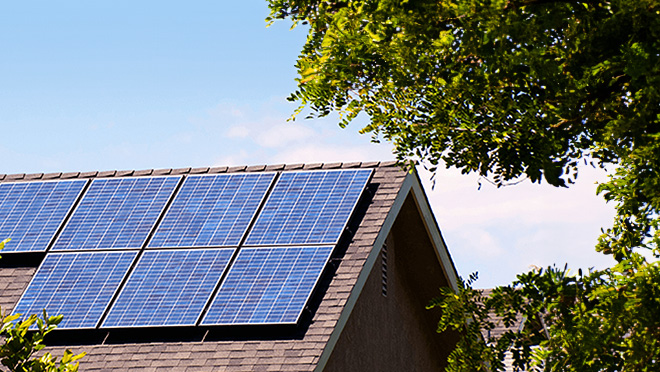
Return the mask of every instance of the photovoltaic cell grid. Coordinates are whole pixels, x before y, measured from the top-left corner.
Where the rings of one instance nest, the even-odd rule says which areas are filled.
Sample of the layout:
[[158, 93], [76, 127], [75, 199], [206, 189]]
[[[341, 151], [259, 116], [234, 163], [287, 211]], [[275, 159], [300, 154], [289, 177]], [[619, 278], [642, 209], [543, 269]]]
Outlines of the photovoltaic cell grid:
[[336, 244], [371, 174], [371, 170], [365, 169], [356, 170], [291, 172], [282, 173], [266, 202], [244, 245]]
[[137, 254], [134, 250], [122, 252], [94, 252], [52, 253], [48, 254], [13, 311], [14, 314], [22, 314], [26, 316], [33, 314], [40, 314], [44, 308], [51, 315], [65, 314], [62, 321], [57, 327], [61, 329], [74, 328], [94, 328], [97, 324]]
[[190, 176], [185, 179], [172, 204], [168, 209], [156, 232], [148, 244], [149, 248], [170, 247], [191, 247], [234, 246], [238, 245], [270, 185], [275, 175], [271, 173], [256, 173], [252, 174], [234, 174]]
[[[284, 172], [280, 177], [248, 237], [246, 244], [272, 246], [242, 248], [201, 324], [208, 325], [296, 323], [327, 261], [371, 174], [370, 169], [334, 171]], [[188, 176], [148, 247], [171, 247], [176, 249], [145, 250], [104, 322], [103, 327], [126, 327], [194, 325], [227, 266], [234, 249], [181, 249], [187, 247], [214, 247], [238, 244], [272, 182], [274, 173]], [[55, 243], [54, 250], [115, 248], [140, 249], [179, 181], [181, 177], [152, 177], [94, 180]], [[14, 311], [32, 313], [44, 308], [52, 314], [66, 314], [61, 328], [92, 328], [96, 326], [139, 252], [49, 253]]]
[[181, 177], [175, 176], [170, 177], [149, 177], [105, 179], [95, 179], [83, 196], [79, 204], [54, 244], [52, 250], [111, 249], [125, 248], [132, 249], [140, 249], [172, 194]]
[[145, 251], [141, 257], [103, 323], [101, 327], [126, 327], [195, 325], [235, 250], [234, 248], [225, 249], [183, 249], [156, 251]]
[[331, 246], [319, 247], [305, 246], [307, 247], [262, 247], [241, 249], [212, 303], [201, 324], [210, 325], [296, 323], [333, 249]]
[[72, 181], [49, 182], [0, 183], [0, 239], [12, 238], [10, 242], [6, 244], [3, 252], [20, 252], [45, 251], [50, 242], [80, 194], [86, 182], [85, 180], [70, 180]]

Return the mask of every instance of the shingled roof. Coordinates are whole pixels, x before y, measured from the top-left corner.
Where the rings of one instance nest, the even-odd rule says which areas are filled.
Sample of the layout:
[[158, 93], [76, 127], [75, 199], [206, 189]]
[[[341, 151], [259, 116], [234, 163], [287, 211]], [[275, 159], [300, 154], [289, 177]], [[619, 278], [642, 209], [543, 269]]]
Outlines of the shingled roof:
[[[213, 329], [202, 332], [179, 335], [173, 330], [151, 337], [138, 337], [136, 333], [125, 335], [112, 330], [93, 337], [62, 331], [53, 338], [53, 345], [45, 350], [60, 356], [65, 349], [88, 354], [81, 360], [81, 371], [107, 371], [120, 369], [146, 371], [166, 369], [180, 371], [280, 371], [347, 370], [345, 365], [350, 364], [358, 371], [379, 363], [386, 363], [398, 369], [389, 358], [394, 358], [408, 364], [408, 370], [432, 370], [441, 367], [453, 341], [451, 336], [434, 334], [437, 314], [425, 310], [424, 306], [441, 285], [456, 286], [456, 272], [436, 224], [416, 173], [404, 171], [393, 162], [302, 164], [90, 172], [0, 175], [0, 182], [141, 176], [357, 168], [373, 168], [373, 176], [350, 224], [350, 235], [338, 248], [312, 299], [308, 314], [295, 329], [267, 328], [249, 328]], [[0, 305], [5, 314], [10, 313], [38, 268], [34, 263], [27, 266], [6, 259], [7, 254], [0, 261]], [[353, 348], [364, 343], [373, 343], [381, 355], [371, 355]]]

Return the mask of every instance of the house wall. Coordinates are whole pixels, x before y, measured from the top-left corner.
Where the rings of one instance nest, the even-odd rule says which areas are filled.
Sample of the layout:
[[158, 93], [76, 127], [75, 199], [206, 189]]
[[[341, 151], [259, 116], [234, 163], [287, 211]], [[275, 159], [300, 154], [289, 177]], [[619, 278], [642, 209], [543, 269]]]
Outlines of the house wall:
[[382, 295], [382, 254], [378, 257], [325, 367], [325, 372], [370, 371], [442, 371], [448, 354], [455, 341], [454, 335], [435, 333], [439, 312], [435, 310], [426, 310], [426, 306], [432, 298], [438, 295], [438, 288], [449, 285], [447, 281], [412, 195], [408, 195], [387, 239], [387, 296]]

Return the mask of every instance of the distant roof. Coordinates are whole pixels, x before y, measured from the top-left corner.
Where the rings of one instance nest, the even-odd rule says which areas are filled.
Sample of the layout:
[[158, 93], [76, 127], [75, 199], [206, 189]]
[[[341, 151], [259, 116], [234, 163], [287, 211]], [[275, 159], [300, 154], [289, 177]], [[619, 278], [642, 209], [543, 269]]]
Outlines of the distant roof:
[[[505, 325], [503, 321], [503, 317], [499, 316], [494, 313], [489, 314], [489, 319], [495, 326], [491, 331], [484, 335], [484, 337], [499, 337], [506, 332], [509, 331], [519, 332], [524, 325], [525, 321], [521, 314], [517, 317], [514, 323], [509, 326]], [[488, 297], [492, 294], [493, 290], [491, 287], [486, 289], [479, 289], [484, 297]]]

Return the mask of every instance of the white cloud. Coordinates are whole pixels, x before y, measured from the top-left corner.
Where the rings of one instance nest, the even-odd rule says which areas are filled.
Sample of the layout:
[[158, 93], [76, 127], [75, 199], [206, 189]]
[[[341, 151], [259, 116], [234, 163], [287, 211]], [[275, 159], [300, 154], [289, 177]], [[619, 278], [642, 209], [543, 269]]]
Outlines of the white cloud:
[[283, 122], [283, 123], [270, 126], [266, 128], [262, 126], [255, 137], [255, 141], [259, 146], [273, 148], [283, 147], [298, 143], [304, 143], [314, 139], [318, 134], [308, 126], [290, 122]]
[[213, 157], [216, 165], [333, 162], [346, 162], [376, 160], [392, 160], [391, 144], [374, 144], [370, 142], [370, 137], [358, 134], [359, 124], [346, 129], [339, 128], [335, 119], [331, 118], [312, 120], [287, 121], [291, 112], [281, 112], [281, 104], [275, 105], [270, 100], [258, 106], [244, 104], [240, 105], [229, 102], [219, 104], [198, 117], [190, 118], [197, 134], [198, 141], [203, 141], [215, 144], [203, 147], [214, 148], [216, 153]]
[[426, 189], [432, 204], [438, 208], [438, 216], [450, 215], [443, 226], [454, 229], [459, 224], [471, 223], [484, 224], [495, 223], [502, 220], [513, 221], [520, 224], [538, 224], [542, 222], [581, 223], [588, 221], [599, 223], [610, 221], [613, 214], [613, 207], [606, 204], [602, 198], [596, 195], [596, 186], [594, 182], [599, 179], [604, 179], [604, 175], [586, 168], [581, 170], [584, 174], [577, 184], [569, 188], [556, 188], [545, 184], [541, 185], [525, 182], [518, 185], [498, 188], [482, 182], [481, 190], [478, 189], [477, 177], [471, 175], [456, 177], [457, 170], [442, 170], [435, 176], [438, 178], [435, 189], [431, 189], [428, 173], [422, 173]]
[[236, 103], [226, 101], [228, 102], [222, 102], [212, 108], [208, 110], [208, 114], [213, 117], [224, 118], [230, 117], [228, 118], [240, 119], [246, 117], [246, 111], [250, 113], [250, 109], [244, 105], [240, 105]]
[[175, 142], [178, 142], [182, 144], [191, 144], [195, 141], [195, 137], [196, 137], [195, 133], [187, 132], [181, 132], [183, 133], [178, 133], [175, 138]]
[[227, 154], [219, 157], [213, 162], [212, 166], [231, 166], [246, 165], [248, 161], [249, 157], [249, 153], [245, 150], [241, 150], [237, 152], [232, 154]]
[[246, 126], [242, 125], [234, 125], [229, 128], [226, 133], [226, 137], [231, 138], [245, 138], [249, 136], [250, 132], [250, 131]]
[[305, 163], [328, 162], [348, 162], [378, 160], [389, 160], [391, 156], [387, 149], [379, 148], [377, 145], [367, 144], [360, 146], [347, 146], [319, 141], [309, 144], [301, 145], [285, 149], [275, 154], [272, 159], [277, 163]]
[[[443, 234], [460, 274], [464, 276], [475, 271], [481, 272], [479, 286], [490, 286], [507, 283], [514, 279], [516, 273], [528, 271], [531, 265], [543, 267], [554, 264], [562, 266], [567, 262], [571, 268], [603, 267], [611, 263], [611, 258], [596, 252], [594, 248], [602, 226], [610, 226], [614, 214], [613, 206], [607, 205], [601, 197], [595, 194], [596, 188], [595, 182], [605, 180], [604, 172], [585, 167], [580, 170], [581, 174], [577, 184], [567, 189], [559, 189], [551, 186], [526, 183], [498, 189], [484, 181], [478, 191], [478, 176], [462, 175], [457, 170], [442, 170], [437, 173], [435, 189], [431, 189], [430, 174], [424, 171], [420, 172], [431, 204]], [[496, 247], [492, 252], [488, 247]]]
[[484, 229], [472, 227], [468, 227], [459, 231], [458, 234], [465, 244], [471, 247], [469, 251], [464, 253], [467, 255], [479, 259], [479, 260], [499, 258], [504, 254], [504, 251], [500, 245], [500, 242], [490, 233]]

